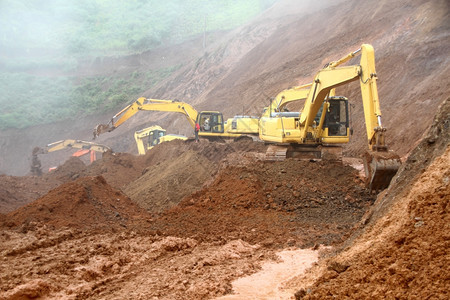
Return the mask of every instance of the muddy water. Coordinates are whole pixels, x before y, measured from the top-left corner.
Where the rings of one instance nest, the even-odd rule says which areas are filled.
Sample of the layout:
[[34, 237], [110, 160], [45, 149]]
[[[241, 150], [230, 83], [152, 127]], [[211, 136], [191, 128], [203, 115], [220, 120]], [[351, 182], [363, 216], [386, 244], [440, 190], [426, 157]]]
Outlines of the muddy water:
[[285, 250], [276, 254], [280, 257], [280, 262], [268, 262], [263, 265], [261, 271], [250, 276], [237, 279], [232, 283], [233, 289], [233, 294], [217, 298], [215, 299], [226, 300], [251, 299], [291, 299], [295, 291], [285, 290], [281, 289], [282, 284], [294, 277], [302, 274], [318, 260], [318, 251], [309, 249], [300, 249], [298, 250]]

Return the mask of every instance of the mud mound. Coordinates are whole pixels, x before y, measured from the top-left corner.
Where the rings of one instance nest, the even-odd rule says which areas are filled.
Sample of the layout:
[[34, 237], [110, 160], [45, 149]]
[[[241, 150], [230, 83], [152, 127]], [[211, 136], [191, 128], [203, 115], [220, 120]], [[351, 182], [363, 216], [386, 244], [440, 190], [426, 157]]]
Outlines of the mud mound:
[[126, 153], [105, 153], [102, 159], [96, 161], [90, 165], [87, 169], [80, 173], [81, 176], [94, 176], [101, 175], [108, 183], [110, 185], [115, 188], [120, 188], [126, 185], [140, 176], [143, 170], [146, 166], [142, 157]]
[[46, 195], [31, 203], [7, 215], [8, 220], [7, 223], [8, 227], [21, 225], [30, 226], [36, 223], [42, 223], [48, 226], [57, 228], [66, 226], [77, 228], [115, 228], [126, 227], [132, 224], [135, 219], [139, 219], [144, 222], [149, 217], [146, 213], [132, 202], [129, 198], [119, 191], [114, 189], [106, 183], [103, 177], [99, 176], [95, 177], [87, 177], [81, 178], [73, 182], [66, 183], [51, 191]]
[[[231, 153], [237, 153], [257, 151], [265, 152], [265, 144], [248, 141], [241, 141], [229, 143], [220, 143], [203, 140], [199, 143], [176, 141], [166, 142], [155, 147], [144, 156], [137, 156], [126, 153], [104, 153], [101, 159], [87, 165], [77, 157], [71, 157], [55, 170], [40, 177], [28, 176], [19, 177], [0, 175], [0, 213], [8, 213], [43, 196], [49, 191], [63, 183], [69, 182], [85, 176], [101, 176], [114, 188], [124, 188], [144, 173], [156, 166], [161, 170], [168, 169], [164, 172], [166, 178], [158, 179], [156, 173], [152, 173], [152, 183], [157, 178], [158, 186], [153, 186], [148, 182], [138, 187], [139, 191], [132, 191], [130, 195], [141, 197], [143, 193], [152, 194], [143, 190], [148, 189], [157, 189], [157, 195], [165, 194], [163, 198], [158, 200], [162, 203], [168, 199], [167, 203], [161, 206], [167, 207], [168, 203], [178, 203], [182, 197], [198, 189], [207, 178], [207, 172], [215, 173], [217, 168], [210, 167], [210, 163], [219, 161]], [[190, 164], [189, 159], [185, 159], [189, 164], [185, 166], [180, 166], [181, 172], [180, 178], [175, 178], [180, 171], [173, 165], [173, 161], [178, 159], [187, 151], [197, 151], [202, 158], [197, 159], [197, 164]], [[192, 183], [188, 182], [187, 169], [200, 171], [198, 175], [192, 175], [195, 179]], [[161, 187], [167, 187], [174, 183], [175, 188], [171, 192], [161, 191]], [[146, 203], [153, 201], [156, 197], [150, 197], [150, 200], [137, 201], [147, 207]], [[181, 182], [185, 182], [184, 189], [176, 186]], [[161, 185], [168, 177], [172, 178], [168, 181]], [[173, 174], [168, 174], [169, 169]], [[189, 184], [193, 188], [187, 188]], [[132, 198], [136, 200], [141, 198]]]
[[[198, 143], [191, 141], [174, 140], [160, 144], [149, 151], [143, 156], [137, 156], [126, 153], [104, 153], [102, 160], [97, 160], [79, 173], [80, 176], [93, 176], [102, 175], [109, 184], [116, 188], [123, 188], [130, 183], [155, 166], [159, 164], [161, 169], [167, 168], [174, 173], [170, 176], [174, 176], [180, 172], [170, 165], [187, 151], [194, 151], [203, 156], [212, 162], [217, 162], [223, 159], [227, 154], [257, 151], [265, 152], [265, 147], [263, 143], [258, 143], [250, 141], [226, 142], [210, 142], [207, 140], [202, 140]], [[135, 195], [136, 191], [131, 194]], [[208, 164], [203, 160], [204, 163]]]
[[78, 178], [83, 171], [87, 168], [86, 166], [80, 158], [71, 156], [71, 157], [60, 166], [46, 175], [50, 178], [56, 178], [62, 181], [67, 181], [72, 180]]
[[338, 258], [346, 263], [340, 265], [345, 267], [338, 270], [330, 265], [329, 269], [319, 280], [316, 284], [316, 288], [304, 299], [318, 299], [339, 298], [352, 295], [351, 299], [380, 298], [389, 297], [401, 299], [414, 295], [418, 299], [437, 298], [448, 293], [448, 276], [450, 269], [448, 263], [448, 254], [450, 225], [450, 188], [449, 184], [450, 172], [450, 146], [442, 157], [438, 158], [420, 177], [412, 187], [410, 192], [406, 198], [387, 215], [373, 231], [370, 238], [365, 240], [365, 244], [371, 243], [372, 246], [368, 248], [358, 244], [354, 247], [364, 247], [364, 251], [358, 248], [358, 253], [349, 259], [345, 260], [345, 254]]
[[203, 156], [189, 149], [188, 151], [175, 158], [157, 164], [147, 168], [142, 176], [127, 186], [124, 191], [132, 200], [147, 210], [153, 213], [160, 212], [179, 203], [182, 198], [201, 188], [204, 182], [208, 180], [216, 171], [216, 167], [207, 159]]
[[20, 177], [0, 175], [0, 213], [8, 213], [44, 195], [50, 190], [58, 186], [61, 182], [58, 179], [52, 180], [46, 177], [34, 177], [28, 176]]
[[280, 246], [284, 244], [295, 245], [302, 247], [312, 246], [316, 243], [330, 244], [340, 242], [352, 231], [353, 226], [361, 217], [375, 199], [362, 185], [355, 170], [349, 167], [335, 164], [299, 161], [290, 159], [282, 162], [256, 162], [244, 167], [229, 166], [220, 171], [213, 183], [183, 200], [179, 205], [164, 213], [152, 224], [152, 228], [165, 234], [186, 237], [192, 237], [201, 241], [210, 241], [242, 239], [248, 242]]
[[243, 140], [238, 141], [216, 142], [201, 139], [197, 144], [193, 141], [181, 141], [177, 140], [163, 143], [158, 145], [148, 152], [145, 156], [140, 158], [142, 162], [141, 167], [146, 166], [142, 176], [126, 186], [124, 190], [128, 196], [142, 207], [153, 213], [158, 213], [177, 204], [186, 196], [198, 190], [217, 173], [220, 165], [219, 162], [230, 160], [232, 154], [239, 156], [243, 153], [256, 152], [264, 153], [267, 147], [262, 143]]
[[[372, 211], [373, 215], [365, 232], [351, 243], [351, 247], [328, 261], [328, 269], [315, 284], [311, 292], [305, 299], [341, 298], [352, 294], [354, 299], [391, 297], [400, 298], [415, 295], [418, 299], [439, 297], [446, 294], [448, 290], [447, 278], [450, 271], [448, 264], [444, 263], [447, 259], [448, 237], [450, 218], [449, 210], [450, 192], [449, 178], [450, 174], [450, 102], [447, 98], [441, 106], [428, 133], [412, 152], [393, 181], [392, 185], [384, 195], [380, 195]], [[345, 267], [336, 269], [336, 264]], [[300, 294], [307, 295], [304, 290]]]
[[117, 154], [105, 154], [103, 158], [87, 166], [77, 157], [71, 157], [56, 169], [40, 177], [32, 176], [27, 176], [19, 177], [0, 175], [0, 212], [6, 213], [10, 212], [43, 196], [51, 190], [63, 183], [73, 181], [84, 176], [93, 176], [102, 175], [112, 187], [119, 188], [140, 176], [145, 166], [140, 162], [140, 158], [130, 154], [119, 153]]

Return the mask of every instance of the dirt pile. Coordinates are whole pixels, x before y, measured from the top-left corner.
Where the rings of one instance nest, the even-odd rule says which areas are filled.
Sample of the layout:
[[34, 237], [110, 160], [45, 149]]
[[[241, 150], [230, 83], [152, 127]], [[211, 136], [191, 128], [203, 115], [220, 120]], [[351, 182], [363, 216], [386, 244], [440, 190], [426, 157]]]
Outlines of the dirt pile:
[[72, 182], [65, 183], [49, 192], [49, 193], [35, 201], [7, 215], [7, 221], [5, 225], [9, 227], [16, 226], [24, 226], [25, 229], [30, 226], [35, 226], [38, 224], [44, 224], [53, 228], [69, 227], [82, 229], [99, 228], [116, 228], [126, 227], [133, 224], [135, 220], [144, 223], [149, 217], [146, 213], [135, 204], [125, 195], [121, 192], [109, 186], [102, 176], [96, 177], [84, 177]]
[[233, 163], [233, 157], [237, 155], [236, 162], [241, 160], [241, 156], [245, 153], [250, 154], [258, 153], [262, 155], [266, 151], [266, 146], [262, 143], [242, 140], [235, 142], [210, 142], [207, 140], [202, 140], [198, 143], [193, 142], [175, 141], [161, 144], [151, 150], [144, 158], [146, 167], [142, 176], [129, 184], [124, 188], [124, 192], [134, 201], [144, 208], [153, 213], [159, 213], [179, 203], [183, 197], [187, 196], [200, 189], [215, 176], [221, 164], [228, 164]]
[[118, 189], [123, 187], [140, 176], [145, 168], [146, 166], [144, 157], [137, 156], [127, 153], [105, 153], [102, 159], [96, 161], [87, 167], [84, 171], [79, 174], [81, 176], [96, 176], [100, 175], [113, 187]]
[[124, 191], [132, 200], [150, 212], [154, 213], [158, 213], [179, 203], [182, 198], [201, 188], [204, 182], [210, 179], [215, 173], [217, 168], [207, 159], [202, 155], [200, 155], [196, 152], [189, 150], [178, 157], [146, 168], [143, 175], [125, 187]]
[[28, 176], [18, 177], [2, 175], [0, 179], [0, 213], [5, 213], [10, 212], [45, 195], [46, 193], [64, 183], [71, 182], [81, 177], [90, 176], [103, 176], [108, 183], [115, 188], [120, 188], [140, 176], [145, 166], [142, 162], [142, 158], [130, 154], [122, 153], [116, 154], [105, 154], [104, 157], [87, 166], [78, 157], [70, 157], [61, 165], [54, 170], [39, 177], [33, 176]]
[[[126, 189], [130, 196], [146, 208], [151, 206], [145, 204], [154, 200], [156, 195], [161, 193], [166, 196], [163, 201], [170, 203], [177, 203], [186, 195], [200, 188], [203, 181], [214, 175], [217, 171], [217, 163], [230, 154], [252, 153], [254, 152], [265, 153], [265, 144], [248, 141], [228, 142], [211, 142], [203, 140], [198, 143], [179, 141], [172, 141], [158, 145], [144, 156], [138, 156], [126, 153], [104, 153], [102, 158], [87, 166], [78, 157], [70, 157], [56, 169], [39, 177], [27, 176], [19, 177], [0, 175], [0, 213], [8, 213], [44, 195], [49, 191], [63, 183], [72, 181], [85, 176], [102, 176], [108, 184], [117, 189], [125, 189], [125, 187], [145, 173], [151, 171], [147, 176], [151, 181], [142, 180]], [[164, 170], [168, 178], [155, 180], [155, 169]], [[170, 193], [161, 191], [161, 187], [167, 187], [171, 185], [175, 187]], [[179, 158], [190, 151], [191, 158]], [[177, 187], [181, 180], [186, 184], [183, 188]], [[188, 178], [191, 174], [196, 180], [190, 182]], [[181, 178], [180, 173], [184, 173], [186, 180]], [[148, 200], [141, 196], [150, 195]], [[194, 170], [200, 172], [196, 176]], [[199, 155], [193, 155], [193, 150]], [[161, 204], [161, 208], [167, 207]], [[179, 176], [178, 180], [173, 178]], [[156, 194], [151, 191], [155, 190]]]
[[[355, 244], [354, 248], [337, 257], [338, 262], [331, 261], [326, 272], [315, 284], [311, 293], [303, 299], [332, 299], [351, 295], [352, 299], [389, 297], [401, 299], [414, 297], [418, 299], [431, 298], [440, 298], [449, 293], [448, 276], [450, 269], [448, 262], [448, 256], [450, 224], [450, 212], [449, 208], [450, 194], [449, 180], [450, 176], [450, 147], [446, 152], [440, 157], [425, 171], [411, 188], [410, 193], [400, 202], [373, 228], [369, 234]], [[340, 266], [339, 270], [332, 266]]]
[[63, 182], [66, 182], [72, 180], [77, 179], [80, 175], [87, 167], [84, 163], [80, 158], [71, 156], [61, 165], [54, 170], [44, 175], [45, 176], [50, 179], [57, 179]]
[[410, 155], [387, 192], [376, 201], [369, 224], [362, 235], [353, 241], [345, 251], [323, 263], [328, 265], [325, 272], [308, 292], [301, 290], [298, 295], [306, 296], [305, 299], [318, 299], [339, 298], [351, 295], [353, 299], [390, 297], [395, 298], [440, 298], [448, 293], [448, 276], [450, 269], [447, 263], [447, 250], [449, 246], [450, 218], [449, 204], [450, 198], [450, 149], [449, 145], [450, 135], [450, 101], [446, 100], [441, 106], [428, 133]]
[[[146, 212], [140, 209], [122, 193], [110, 187], [102, 177], [78, 177], [62, 167], [57, 174], [70, 180], [41, 198], [6, 216], [5, 224], [13, 227], [3, 227], [0, 236], [0, 268], [6, 270], [2, 275], [1, 293], [7, 299], [22, 297], [39, 297], [98, 299], [123, 298], [206, 299], [230, 293], [232, 280], [257, 271], [263, 261], [276, 259], [273, 250], [288, 246], [313, 246], [320, 243], [330, 244], [339, 243], [353, 232], [355, 224], [375, 199], [363, 187], [356, 170], [339, 164], [290, 160], [283, 162], [263, 162], [256, 159], [266, 147], [262, 144], [245, 141], [234, 143], [213, 143], [203, 140], [199, 143], [165, 143], [141, 157], [111, 157], [105, 175], [116, 167], [125, 172], [134, 167], [127, 160], [142, 162], [138, 167], [145, 170], [143, 176], [123, 187], [137, 191], [141, 187], [162, 192], [163, 196], [170, 195], [166, 187], [180, 185], [196, 174], [214, 174], [213, 179], [200, 190], [186, 197], [177, 205], [150, 218]], [[161, 211], [167, 205], [166, 198], [156, 199], [140, 190], [148, 205], [161, 203]], [[154, 177], [162, 179], [158, 186], [151, 183]], [[101, 170], [102, 160], [98, 160], [95, 170]], [[90, 171], [88, 167], [79, 173]]]
[[240, 239], [252, 243], [262, 243], [266, 245], [278, 247], [285, 245], [308, 247], [321, 243], [329, 245], [340, 242], [352, 232], [354, 225], [368, 209], [375, 199], [364, 187], [355, 170], [343, 165], [318, 162], [308, 162], [290, 159], [283, 162], [258, 162], [245, 166], [229, 166], [221, 169], [214, 181], [208, 186], [186, 198], [177, 206], [165, 212], [152, 223], [152, 228], [166, 235], [171, 235], [194, 238], [200, 241], [225, 241]]
[[25, 176], [21, 177], [0, 175], [0, 213], [8, 213], [44, 195], [50, 190], [58, 186], [61, 182], [57, 180], [50, 180], [46, 177], [39, 177]]

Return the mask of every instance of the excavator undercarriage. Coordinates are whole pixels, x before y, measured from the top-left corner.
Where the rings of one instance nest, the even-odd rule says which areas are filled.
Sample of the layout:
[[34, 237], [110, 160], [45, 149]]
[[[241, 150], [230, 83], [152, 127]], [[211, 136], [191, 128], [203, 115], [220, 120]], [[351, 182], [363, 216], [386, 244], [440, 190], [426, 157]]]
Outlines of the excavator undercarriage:
[[294, 158], [304, 160], [317, 160], [338, 161], [342, 161], [342, 147], [340, 146], [309, 145], [293, 144], [288, 144], [282, 145], [278, 144], [276, 145], [269, 145], [269, 146], [266, 152], [265, 160], [270, 161], [281, 161], [287, 158]]

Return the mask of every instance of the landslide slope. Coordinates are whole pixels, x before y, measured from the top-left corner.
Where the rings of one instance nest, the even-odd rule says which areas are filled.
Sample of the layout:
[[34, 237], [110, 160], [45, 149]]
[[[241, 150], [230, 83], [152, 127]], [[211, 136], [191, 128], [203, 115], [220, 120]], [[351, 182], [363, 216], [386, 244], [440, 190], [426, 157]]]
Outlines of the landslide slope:
[[352, 299], [385, 298], [408, 299], [443, 299], [448, 297], [448, 275], [450, 271], [448, 259], [450, 213], [449, 209], [450, 193], [450, 149], [449, 145], [450, 135], [450, 99], [447, 99], [441, 106], [428, 133], [412, 152], [387, 191], [379, 196], [376, 202], [362, 223], [367, 225], [354, 238], [347, 241], [347, 245], [341, 253], [325, 260], [303, 278], [290, 282], [294, 285], [306, 285], [316, 273], [321, 274], [311, 287], [300, 289], [297, 293], [297, 299], [325, 299], [348, 298]]
[[[147, 91], [145, 95], [152, 98], [177, 99], [193, 104], [198, 110], [220, 110], [228, 117], [244, 113], [258, 116], [273, 97], [285, 88], [311, 82], [317, 70], [327, 63], [358, 49], [362, 43], [371, 43], [375, 49], [378, 84], [384, 126], [388, 128], [388, 144], [402, 156], [411, 151], [431, 123], [439, 105], [444, 101], [449, 90], [447, 73], [450, 65], [446, 49], [450, 44], [449, 6], [448, 1], [427, 1], [423, 0], [403, 1], [344, 1], [302, 5], [295, 1], [284, 0], [277, 3], [252, 23], [237, 30], [224, 37], [220, 44], [211, 46], [199, 59], [185, 67], [158, 86]], [[358, 82], [338, 88], [337, 93], [348, 97], [352, 104], [352, 122], [354, 134], [346, 152], [350, 154], [359, 154], [366, 146], [366, 142], [362, 104]], [[137, 115], [130, 126], [134, 127], [158, 121], [170, 131], [191, 135], [191, 129], [183, 118], [169, 114], [155, 114], [150, 112]], [[103, 136], [108, 143], [117, 143], [117, 136]], [[119, 134], [132, 135], [124, 129]], [[357, 64], [359, 60], [355, 59], [349, 63]]]
[[[438, 106], [445, 98], [449, 91], [448, 79], [449, 59], [446, 50], [450, 44], [449, 5], [445, 0], [428, 1], [424, 0], [398, 1], [343, 0], [316, 3], [312, 1], [281, 0], [252, 22], [224, 35], [194, 59], [189, 59], [194, 51], [183, 61], [184, 66], [163, 82], [145, 92], [144, 96], [155, 98], [182, 100], [191, 104], [198, 110], [222, 110], [227, 118], [237, 114], [260, 115], [263, 107], [280, 91], [291, 86], [310, 82], [318, 69], [331, 60], [335, 60], [356, 49], [363, 43], [371, 43], [375, 49], [379, 91], [384, 126], [388, 128], [387, 143], [402, 156], [412, 149], [431, 123]], [[96, 124], [107, 122], [115, 112], [76, 121], [48, 125], [22, 130], [10, 130], [0, 133], [1, 147], [0, 172], [12, 175], [25, 175], [29, 169], [29, 156], [33, 147], [37, 145], [41, 146], [59, 139], [70, 138], [91, 139], [92, 129]], [[178, 114], [142, 112], [111, 133], [107, 133], [100, 137], [99, 142], [109, 145], [117, 152], [137, 152], [132, 136], [135, 130], [158, 123], [172, 133], [192, 135], [192, 130], [184, 118]], [[338, 93], [348, 97], [352, 103], [354, 136], [346, 151], [350, 154], [359, 154], [365, 147], [365, 134], [358, 82], [337, 89]], [[118, 57], [115, 62], [116, 69], [104, 68], [108, 72], [115, 72], [131, 60], [123, 57], [122, 63]], [[142, 61], [135, 67], [141, 69], [152, 68]], [[190, 42], [179, 49], [197, 45]], [[49, 167], [56, 163], [47, 162]]]

